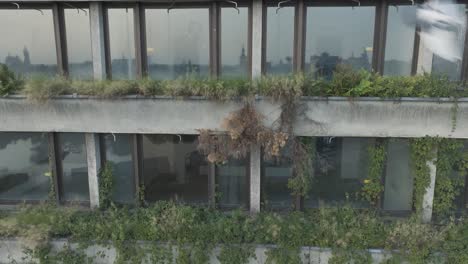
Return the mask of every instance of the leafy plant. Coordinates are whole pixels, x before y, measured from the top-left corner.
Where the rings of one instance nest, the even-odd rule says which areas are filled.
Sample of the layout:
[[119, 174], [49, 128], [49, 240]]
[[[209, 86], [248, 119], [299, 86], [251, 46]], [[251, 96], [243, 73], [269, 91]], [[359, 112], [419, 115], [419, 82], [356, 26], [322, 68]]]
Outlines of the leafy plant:
[[3, 64], [0, 64], [0, 96], [2, 96], [13, 93], [21, 89], [23, 84], [23, 81], [17, 78], [15, 74], [10, 70], [9, 70], [7, 66]]

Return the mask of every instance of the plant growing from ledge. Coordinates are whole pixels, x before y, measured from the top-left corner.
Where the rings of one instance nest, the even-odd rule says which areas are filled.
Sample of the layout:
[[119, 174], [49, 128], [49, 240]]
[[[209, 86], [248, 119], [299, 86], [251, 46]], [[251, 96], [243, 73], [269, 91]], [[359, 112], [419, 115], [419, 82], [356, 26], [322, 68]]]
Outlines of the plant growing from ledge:
[[5, 64], [0, 64], [0, 96], [8, 95], [13, 93], [22, 87], [23, 83], [24, 82], [20, 79], [10, 70], [8, 68]]
[[101, 209], [105, 209], [109, 208], [112, 204], [112, 197], [113, 193], [114, 185], [113, 167], [111, 162], [106, 162], [99, 172], [99, 199], [100, 207]]
[[382, 178], [386, 156], [386, 142], [378, 141], [374, 145], [369, 147], [368, 151], [369, 155], [369, 161], [368, 174], [367, 178], [363, 180], [363, 186], [359, 194], [363, 200], [368, 202], [375, 207], [378, 207], [380, 203], [380, 197], [384, 190], [384, 186], [382, 182]]

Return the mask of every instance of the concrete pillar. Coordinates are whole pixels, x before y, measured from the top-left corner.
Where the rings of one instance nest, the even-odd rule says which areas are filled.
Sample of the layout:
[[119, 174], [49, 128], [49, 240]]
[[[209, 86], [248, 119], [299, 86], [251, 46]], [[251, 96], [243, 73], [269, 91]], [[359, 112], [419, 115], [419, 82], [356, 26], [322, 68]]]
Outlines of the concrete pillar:
[[104, 10], [102, 2], [91, 2], [89, 6], [89, 11], [91, 34], [92, 57], [93, 67], [93, 75], [95, 80], [102, 80], [106, 78], [106, 72], [105, 45], [105, 31]]
[[423, 197], [422, 206], [422, 215], [421, 215], [423, 224], [424, 223], [428, 223], [431, 221], [432, 215], [433, 205], [435, 186], [436, 174], [437, 170], [436, 166], [437, 156], [437, 148], [432, 151], [434, 152], [434, 156], [435, 158], [431, 160], [426, 163], [429, 168], [430, 174], [430, 183], [428, 187], [426, 188], [426, 192]]
[[88, 177], [90, 200], [90, 207], [95, 208], [99, 207], [99, 186], [98, 177], [101, 165], [101, 157], [99, 139], [99, 135], [94, 133], [85, 133], [86, 150], [87, 154]]
[[263, 42], [262, 44], [263, 20], [263, 0], [254, 0], [252, 4], [252, 63], [251, 71], [252, 78], [260, 77], [262, 73], [262, 51]]
[[260, 211], [260, 203], [261, 181], [261, 150], [260, 146], [252, 146], [250, 153], [250, 212], [255, 213]]
[[431, 73], [432, 69], [433, 54], [430, 50], [425, 47], [424, 42], [424, 38], [421, 38], [419, 45], [418, 59], [417, 66], [417, 74]]

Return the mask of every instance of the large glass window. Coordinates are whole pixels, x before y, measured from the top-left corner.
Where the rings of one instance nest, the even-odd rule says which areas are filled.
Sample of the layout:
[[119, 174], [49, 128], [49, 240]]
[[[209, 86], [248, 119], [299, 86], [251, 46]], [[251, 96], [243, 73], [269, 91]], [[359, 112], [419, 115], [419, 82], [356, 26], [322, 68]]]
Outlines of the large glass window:
[[346, 138], [322, 137], [316, 139], [316, 152], [314, 160], [314, 176], [309, 196], [305, 201], [305, 208], [323, 207], [337, 205], [348, 202], [357, 207], [367, 207], [367, 204], [358, 199], [357, 194], [361, 189], [363, 180], [367, 177], [368, 169], [368, 148], [372, 143], [372, 139], [364, 138]]
[[57, 74], [57, 66], [56, 51], [52, 11], [49, 9], [31, 10], [25, 9], [18, 10], [12, 9], [1, 9], [0, 14], [0, 43], [0, 62], [6, 65], [13, 71], [18, 74], [28, 77], [33, 75], [46, 76], [53, 76]]
[[[451, 29], [458, 34], [454, 35], [442, 34], [436, 35], [434, 36], [438, 38], [442, 38], [446, 40], [455, 42], [455, 45], [453, 47], [448, 45], [444, 43], [437, 43], [440, 45], [445, 45], [449, 46], [444, 48], [454, 49], [453, 52], [459, 54], [459, 58], [452, 61], [445, 59], [441, 57], [436, 54], [433, 55], [432, 66], [432, 73], [440, 74], [446, 76], [452, 80], [459, 80], [461, 76], [461, 72], [462, 60], [463, 53], [465, 40], [465, 30], [461, 28]], [[456, 4], [450, 12], [451, 15], [457, 12], [460, 17], [465, 16], [465, 12], [466, 4]], [[424, 42], [434, 42], [431, 38], [426, 38], [424, 33], [420, 39], [424, 46]], [[444, 11], [447, 6], [449, 4], [445, 4]], [[447, 25], [448, 28], [450, 25]]]
[[134, 13], [132, 8], [112, 8], [108, 9], [109, 31], [109, 37], [111, 61], [112, 77], [114, 79], [135, 79], [135, 53], [134, 32], [133, 19]]
[[307, 14], [306, 44], [305, 57], [306, 70], [313, 74], [317, 78], [322, 77], [327, 79], [331, 78], [333, 72], [339, 64], [343, 64], [348, 65], [355, 69], [363, 69], [370, 70], [372, 61], [373, 37], [374, 25], [375, 7], [350, 7], [307, 7]]
[[49, 172], [48, 143], [47, 135], [40, 133], [0, 133], [0, 201], [44, 200], [48, 199], [48, 194], [51, 183], [51, 176]]
[[61, 195], [61, 199], [64, 201], [89, 201], [89, 187], [88, 178], [87, 157], [85, 143], [85, 136], [81, 133], [60, 133], [59, 136], [60, 156], [62, 160], [62, 177], [60, 180], [62, 190]]
[[221, 9], [221, 62], [222, 68], [221, 72], [224, 77], [244, 77], [248, 75], [249, 54], [248, 53], [248, 8], [245, 7], [236, 9], [230, 7]]
[[209, 200], [208, 180], [209, 178], [209, 167], [205, 156], [201, 155], [197, 148], [198, 143], [197, 136], [193, 135], [143, 135], [143, 176], [145, 188], [145, 197], [147, 201], [172, 200], [192, 204], [208, 204]]
[[167, 9], [146, 9], [146, 21], [147, 55], [149, 75], [153, 78], [160, 79], [174, 79], [180, 77], [205, 77], [209, 75], [209, 12], [207, 8], [193, 8], [189, 9], [169, 9], [169, 13]]
[[408, 19], [416, 17], [416, 6], [411, 5], [409, 6], [390, 6], [388, 13], [388, 20], [386, 44], [385, 54], [384, 71], [384, 75], [410, 75], [411, 71], [414, 45], [414, 40], [416, 29], [415, 19]]
[[385, 173], [385, 181], [384, 198], [383, 209], [391, 211], [411, 211], [412, 207], [413, 179], [410, 162], [411, 158], [410, 151], [410, 145], [407, 139], [390, 139], [387, 148], [387, 157]]
[[132, 149], [131, 136], [126, 134], [106, 134], [104, 137], [106, 161], [110, 163], [112, 167], [114, 180], [113, 200], [119, 203], [133, 203], [135, 198], [134, 166], [132, 155]]
[[292, 162], [289, 149], [284, 152], [284, 154], [278, 157], [272, 157], [267, 159], [263, 155], [262, 166], [262, 200], [266, 209], [291, 209], [293, 205], [293, 196], [291, 195], [291, 191], [288, 187], [288, 179], [293, 176], [292, 166]]
[[66, 29], [67, 47], [69, 67], [69, 73], [72, 78], [77, 79], [93, 79], [93, 73], [91, 43], [90, 28], [89, 9], [80, 9], [79, 13], [76, 9], [65, 9], [65, 19]]
[[278, 10], [276, 6], [267, 8], [267, 18], [266, 41], [266, 59], [265, 72], [269, 74], [288, 74], [292, 72], [293, 68], [293, 57], [294, 35], [294, 16], [295, 12], [294, 7], [286, 6]]
[[216, 166], [216, 183], [217, 187], [216, 191], [217, 203], [220, 208], [229, 209], [241, 207], [248, 208], [249, 195], [248, 182], [248, 163], [246, 159], [231, 159], [224, 164]]

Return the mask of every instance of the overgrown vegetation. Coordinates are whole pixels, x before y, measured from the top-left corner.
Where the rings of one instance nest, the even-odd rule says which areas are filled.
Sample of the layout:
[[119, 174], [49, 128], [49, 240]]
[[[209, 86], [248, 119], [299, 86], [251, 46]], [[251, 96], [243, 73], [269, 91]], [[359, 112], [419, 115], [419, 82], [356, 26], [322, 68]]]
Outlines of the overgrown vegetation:
[[223, 100], [240, 97], [249, 97], [255, 95], [262, 95], [277, 98], [296, 96], [347, 96], [351, 97], [370, 96], [388, 98], [411, 97], [462, 97], [468, 95], [467, 91], [462, 83], [454, 82], [443, 76], [437, 75], [424, 75], [400, 77], [390, 76], [381, 76], [375, 73], [369, 72], [363, 70], [357, 71], [348, 66], [339, 65], [331, 80], [316, 79], [309, 75], [299, 74], [287, 76], [268, 76], [253, 80], [245, 80], [201, 79], [190, 77], [174, 80], [153, 80], [149, 79], [139, 80], [91, 81], [68, 80], [62, 77], [50, 79], [43, 77], [35, 77], [25, 80], [13, 74], [5, 65], [0, 65], [0, 96], [17, 93], [24, 94], [29, 98], [42, 101], [55, 96], [71, 94], [87, 95], [107, 98], [135, 94], [147, 96], [157, 96], [162, 95], [179, 97], [196, 96], [204, 96], [212, 99]]
[[[468, 256], [468, 223], [466, 219], [460, 219], [443, 226], [421, 224], [419, 220], [414, 218], [387, 221], [371, 211], [356, 210], [349, 207], [323, 209], [304, 212], [295, 212], [285, 215], [268, 212], [252, 215], [237, 210], [229, 214], [206, 208], [192, 207], [166, 202], [160, 202], [145, 208], [111, 208], [105, 211], [84, 211], [71, 208], [58, 208], [49, 205], [26, 207], [16, 213], [2, 214], [0, 218], [0, 237], [19, 237], [29, 248], [28, 254], [41, 260], [40, 263], [53, 263], [50, 259], [60, 259], [67, 263], [93, 263], [97, 260], [88, 260], [84, 253], [87, 247], [94, 244], [115, 247], [118, 255], [117, 263], [139, 263], [146, 258], [151, 259], [151, 263], [172, 263], [172, 259], [176, 259], [177, 263], [206, 263], [210, 252], [216, 245], [221, 245], [221, 250], [217, 256], [221, 263], [244, 263], [253, 256], [253, 244], [270, 244], [279, 246], [267, 252], [269, 263], [299, 263], [300, 246], [315, 246], [334, 249], [333, 263], [348, 263], [351, 258], [361, 263], [370, 256], [366, 249], [379, 248], [391, 251], [395, 258], [405, 259], [412, 263], [426, 263], [439, 258], [445, 258], [451, 263], [465, 263]], [[48, 241], [53, 238], [66, 238], [79, 245], [60, 249], [53, 249]]]
[[384, 185], [382, 181], [384, 166], [386, 159], [386, 141], [380, 140], [373, 145], [368, 148], [369, 156], [369, 161], [368, 174], [367, 178], [363, 180], [364, 185], [360, 193], [361, 198], [377, 208], [380, 204], [380, 199], [382, 194], [384, 190]]

